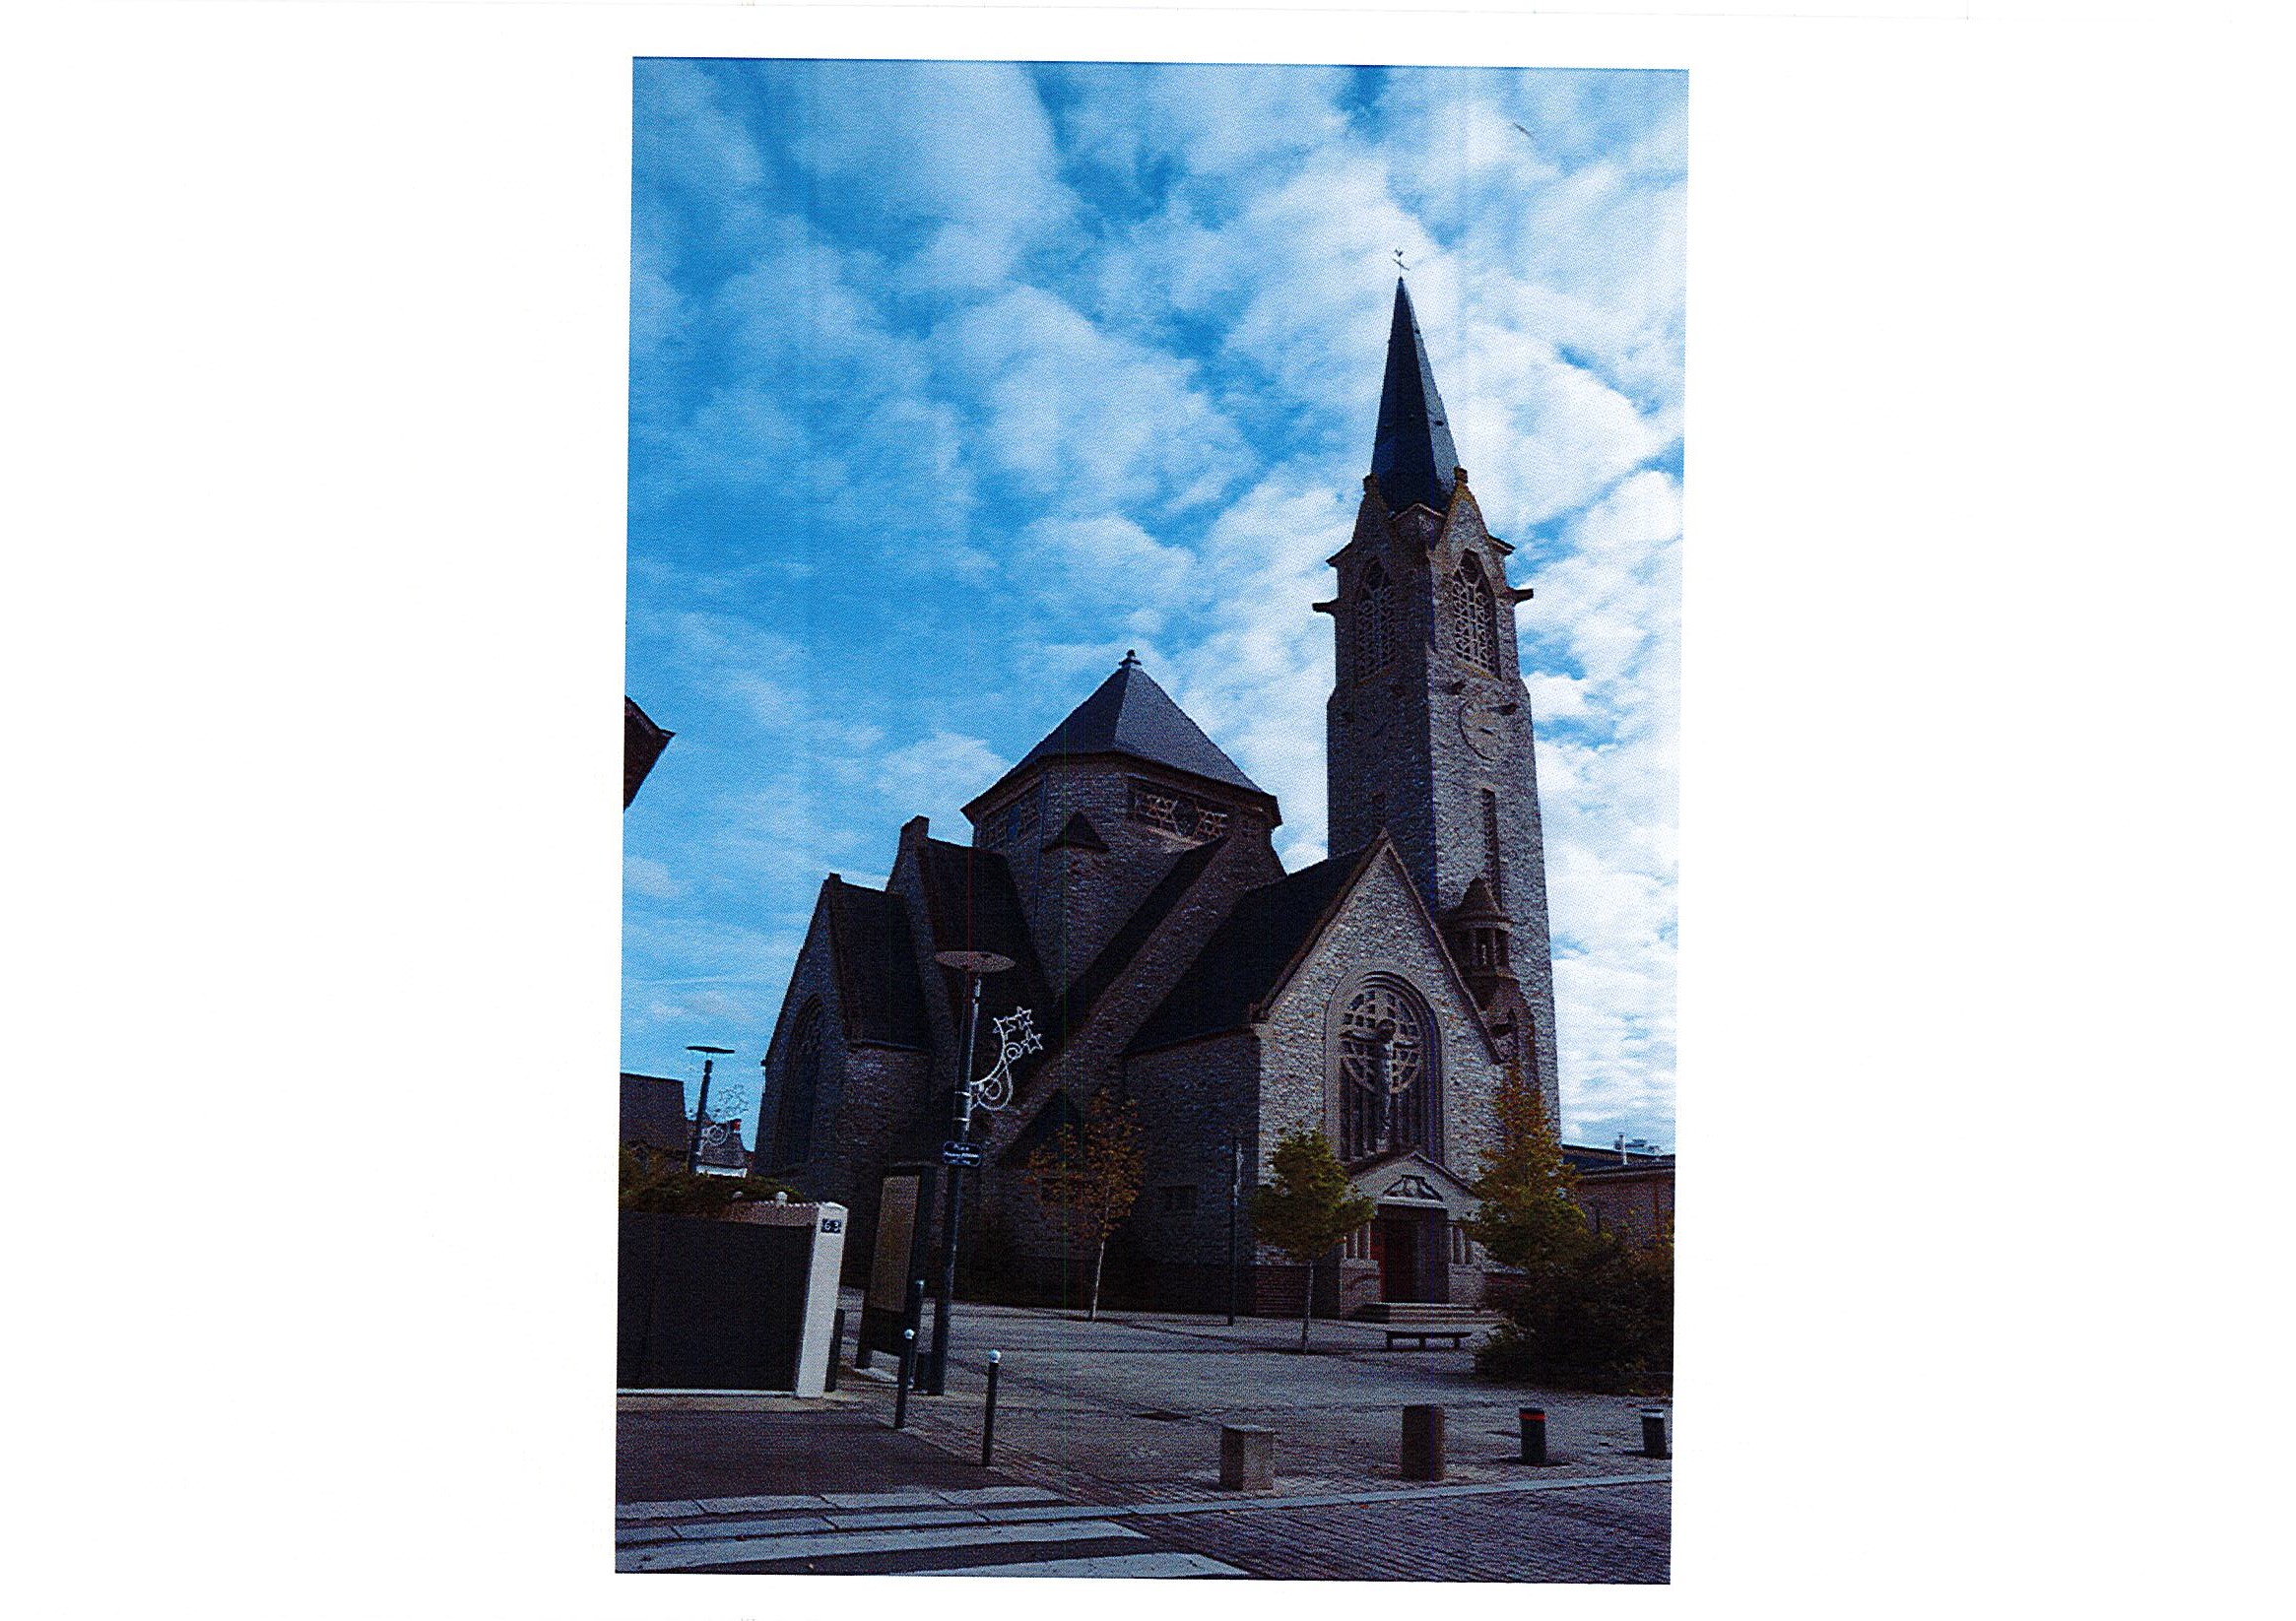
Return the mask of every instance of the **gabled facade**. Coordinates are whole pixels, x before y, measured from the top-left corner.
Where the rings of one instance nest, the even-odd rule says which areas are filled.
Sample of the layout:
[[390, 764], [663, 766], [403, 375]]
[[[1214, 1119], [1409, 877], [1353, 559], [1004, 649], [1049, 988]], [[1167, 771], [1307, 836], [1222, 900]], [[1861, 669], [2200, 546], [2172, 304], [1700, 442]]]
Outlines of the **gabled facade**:
[[[1479, 1300], [1485, 1263], [1463, 1233], [1501, 1077], [1518, 1065], [1558, 1104], [1545, 891], [1528, 699], [1517, 665], [1508, 545], [1487, 533], [1460, 466], [1409, 297], [1399, 283], [1371, 472], [1331, 603], [1339, 659], [1327, 717], [1332, 857], [1286, 875], [1270, 842], [1281, 810], [1130, 656], [1056, 728], [966, 806], [970, 844], [935, 840], [922, 817], [902, 828], [886, 889], [825, 882], [767, 1056], [757, 1168], [854, 1211], [848, 1256], [865, 1268], [886, 1167], [931, 1159], [950, 1131], [957, 1075], [990, 1068], [990, 1037], [959, 1066], [966, 985], [935, 953], [991, 950], [1017, 965], [984, 983], [984, 1013], [1029, 1008], [1045, 1047], [1019, 1070], [1011, 1106], [973, 1119], [986, 1158], [969, 1230], [1013, 1274], [1054, 1287], [1070, 1260], [1057, 1215], [1042, 1208], [1020, 1174], [1029, 1152], [1107, 1090], [1139, 1103], [1149, 1156], [1148, 1188], [1118, 1245], [1138, 1263], [1136, 1283], [1167, 1305], [1211, 1308], [1224, 1295], [1232, 1260], [1259, 1309], [1297, 1311], [1305, 1274], [1253, 1239], [1248, 1200], [1283, 1134], [1320, 1130], [1380, 1213], [1313, 1282], [1327, 1311], [1396, 1300]], [[1229, 1253], [1231, 1169], [1240, 1165], [1239, 1244]]]

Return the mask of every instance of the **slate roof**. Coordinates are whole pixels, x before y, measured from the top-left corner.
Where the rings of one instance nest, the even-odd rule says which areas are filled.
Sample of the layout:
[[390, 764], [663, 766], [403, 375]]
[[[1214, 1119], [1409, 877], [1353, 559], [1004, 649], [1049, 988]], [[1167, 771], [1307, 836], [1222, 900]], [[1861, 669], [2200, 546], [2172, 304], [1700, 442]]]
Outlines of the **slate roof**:
[[889, 1046], [922, 1049], [929, 1045], [913, 940], [905, 906], [897, 895], [849, 883], [832, 874], [822, 887], [823, 900], [828, 909], [833, 965], [848, 1039]]
[[683, 1155], [690, 1146], [690, 1122], [685, 1111], [685, 1083], [675, 1078], [621, 1072], [621, 1142]]
[[1082, 810], [1072, 813], [1057, 835], [1041, 847], [1046, 851], [1067, 847], [1092, 852], [1106, 853], [1109, 847]]
[[1042, 1028], [1047, 1044], [1045, 1064], [1065, 1046], [1068, 1036], [1087, 1018], [1095, 1003], [1129, 968], [1155, 929], [1192, 888], [1226, 842], [1223, 837], [1184, 850], [1085, 969], [1056, 1002]]
[[638, 789], [675, 734], [660, 727], [625, 693], [624, 780], [624, 809], [631, 804]]
[[1315, 864], [1275, 882], [1245, 892], [1198, 957], [1134, 1039], [1128, 1051], [1138, 1053], [1238, 1028], [1247, 1023], [1253, 1006], [1265, 999], [1338, 898], [1361, 870], [1372, 846]]
[[1407, 289], [1399, 276], [1371, 469], [1388, 508], [1398, 511], [1414, 503], [1445, 511], [1453, 492], [1459, 459]]
[[1008, 777], [1046, 757], [1113, 752], [1125, 754], [1257, 794], [1265, 795], [1144, 670], [1129, 651], [1119, 668], [1020, 760]]
[[[1051, 998], [1007, 863], [1000, 853], [926, 837], [920, 847], [920, 874], [926, 898], [931, 944], [935, 951], [960, 949], [992, 951], [1015, 960], [1016, 969], [984, 982], [982, 1040], [989, 1040], [988, 1017], [992, 1004], [1005, 1008], [1017, 1002], [1038, 1013], [1040, 1024]], [[942, 972], [960, 1017], [963, 977], [954, 971]]]

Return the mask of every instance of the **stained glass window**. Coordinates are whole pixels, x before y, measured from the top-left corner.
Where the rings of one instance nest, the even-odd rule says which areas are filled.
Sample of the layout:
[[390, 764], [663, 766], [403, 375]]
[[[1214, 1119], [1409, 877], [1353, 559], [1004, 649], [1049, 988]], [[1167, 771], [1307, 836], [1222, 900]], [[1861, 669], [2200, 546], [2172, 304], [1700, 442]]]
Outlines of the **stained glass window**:
[[1422, 1004], [1401, 983], [1375, 979], [1352, 994], [1342, 1015], [1340, 1045], [1340, 1114], [1341, 1157], [1351, 1162], [1388, 1150], [1426, 1146], [1432, 1134], [1433, 1114], [1428, 1058], [1429, 1021]]

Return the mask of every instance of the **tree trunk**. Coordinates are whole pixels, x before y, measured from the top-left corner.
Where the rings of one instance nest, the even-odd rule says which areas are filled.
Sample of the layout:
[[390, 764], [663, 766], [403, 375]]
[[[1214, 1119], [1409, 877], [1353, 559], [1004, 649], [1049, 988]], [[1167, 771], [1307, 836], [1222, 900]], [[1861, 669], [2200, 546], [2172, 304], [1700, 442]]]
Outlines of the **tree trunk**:
[[1095, 1253], [1095, 1262], [1088, 1306], [1088, 1321], [1096, 1321], [1098, 1297], [1100, 1290], [1107, 1239], [1104, 1235], [1100, 1240]]
[[1306, 1264], [1303, 1290], [1303, 1305], [1302, 1324], [1299, 1350], [1303, 1352], [1308, 1348], [1309, 1327], [1312, 1316], [1312, 1306], [1314, 1279], [1314, 1262]]

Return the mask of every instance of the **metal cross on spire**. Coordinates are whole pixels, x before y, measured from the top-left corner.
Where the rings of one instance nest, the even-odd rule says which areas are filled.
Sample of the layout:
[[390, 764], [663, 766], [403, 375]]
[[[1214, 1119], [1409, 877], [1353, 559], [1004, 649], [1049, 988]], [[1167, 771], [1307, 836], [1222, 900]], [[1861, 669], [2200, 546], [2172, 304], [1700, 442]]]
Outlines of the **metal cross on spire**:
[[1404, 254], [1405, 250], [1400, 246], [1391, 250], [1392, 256], [1400, 273], [1406, 271], [1408, 267], [1405, 262]]

